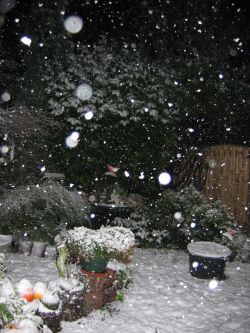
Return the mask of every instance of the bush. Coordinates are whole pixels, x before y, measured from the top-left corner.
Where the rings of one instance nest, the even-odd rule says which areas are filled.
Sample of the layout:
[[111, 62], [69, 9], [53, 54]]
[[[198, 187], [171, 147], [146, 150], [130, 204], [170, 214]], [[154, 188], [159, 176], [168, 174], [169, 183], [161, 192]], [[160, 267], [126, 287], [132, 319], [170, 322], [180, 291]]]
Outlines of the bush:
[[178, 192], [171, 190], [167, 190], [161, 194], [160, 198], [152, 204], [138, 213], [131, 216], [132, 220], [127, 220], [115, 219], [114, 225], [123, 225], [131, 229], [135, 235], [139, 245], [144, 246], [170, 247], [172, 248], [185, 249], [188, 243], [192, 241], [213, 241], [223, 243], [222, 235], [228, 228], [233, 226], [233, 220], [227, 211], [219, 202], [208, 204], [202, 195], [192, 185]]
[[20, 186], [15, 189], [7, 191], [4, 195], [1, 201], [1, 206], [0, 215], [1, 223], [0, 232], [5, 233], [11, 233], [14, 231], [20, 231], [27, 234], [33, 240], [42, 240], [51, 242], [56, 234], [63, 225], [68, 228], [72, 228], [76, 226], [88, 225], [89, 207], [88, 201], [76, 192], [70, 191], [58, 183], [48, 180], [39, 185], [33, 185], [28, 187]]

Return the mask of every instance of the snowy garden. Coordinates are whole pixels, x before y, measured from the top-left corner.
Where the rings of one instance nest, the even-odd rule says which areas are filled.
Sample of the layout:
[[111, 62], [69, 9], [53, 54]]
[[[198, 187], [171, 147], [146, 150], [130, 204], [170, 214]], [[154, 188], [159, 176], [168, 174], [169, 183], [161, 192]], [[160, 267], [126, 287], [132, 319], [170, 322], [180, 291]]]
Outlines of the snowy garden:
[[183, 333], [249, 333], [250, 285], [249, 185], [250, 179], [249, 92], [250, 74], [249, 5], [236, 1], [212, 0], [208, 4], [201, 0], [92, 1], [0, 0], [0, 331], [4, 333], [76, 333], [80, 332]]

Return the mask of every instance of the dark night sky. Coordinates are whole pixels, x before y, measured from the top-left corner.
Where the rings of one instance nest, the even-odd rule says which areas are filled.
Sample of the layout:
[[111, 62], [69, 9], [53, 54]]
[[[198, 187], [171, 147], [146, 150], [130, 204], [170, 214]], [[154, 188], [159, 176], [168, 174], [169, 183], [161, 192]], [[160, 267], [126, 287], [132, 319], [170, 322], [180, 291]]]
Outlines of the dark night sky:
[[[115, 38], [122, 35], [131, 40], [136, 39], [141, 40], [145, 39], [145, 35], [143, 35], [143, 31], [149, 31], [152, 20], [149, 10], [154, 7], [164, 14], [168, 11], [168, 15], [177, 11], [182, 11], [185, 17], [185, 5], [189, 2], [183, 0], [183, 6], [176, 8], [176, 1], [150, 0], [77, 0], [72, 1], [68, 0], [66, 2], [66, 14], [76, 14], [82, 17], [84, 21], [84, 29], [79, 35], [75, 37], [84, 40], [87, 38], [94, 39], [102, 32], [106, 32], [111, 36]], [[21, 22], [18, 25], [15, 21], [15, 18], [28, 16], [31, 4], [37, 2], [36, 0], [16, 0], [16, 6], [8, 13], [6, 22], [2, 29], [2, 33], [4, 36], [4, 40], [14, 47], [22, 31], [19, 27]], [[237, 24], [241, 24], [241, 37], [245, 43], [245, 48], [249, 53], [250, 37], [249, 31], [250, 27], [250, 1], [246, 0], [238, 0], [234, 1], [224, 0], [219, 0], [222, 19], [226, 21], [233, 21], [233, 11], [227, 10], [228, 7], [240, 8], [242, 15], [243, 21]], [[136, 36], [139, 30], [141, 34]], [[212, 0], [211, 5], [216, 1]], [[195, 4], [197, 1], [191, 1]], [[44, 2], [41, 0], [40, 3]]]

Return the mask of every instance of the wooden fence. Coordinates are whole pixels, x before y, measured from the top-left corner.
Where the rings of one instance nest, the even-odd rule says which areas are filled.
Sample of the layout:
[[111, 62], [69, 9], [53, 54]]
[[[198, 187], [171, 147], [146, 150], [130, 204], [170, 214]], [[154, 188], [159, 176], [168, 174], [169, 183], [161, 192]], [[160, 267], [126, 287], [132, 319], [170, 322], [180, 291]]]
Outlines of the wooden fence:
[[218, 199], [229, 208], [230, 211], [234, 216], [238, 224], [248, 227], [247, 223], [249, 222], [249, 203], [250, 159], [250, 148], [236, 146], [222, 145], [209, 147], [205, 150], [206, 158], [205, 160], [209, 167], [205, 184], [202, 192], [209, 201], [214, 201]]

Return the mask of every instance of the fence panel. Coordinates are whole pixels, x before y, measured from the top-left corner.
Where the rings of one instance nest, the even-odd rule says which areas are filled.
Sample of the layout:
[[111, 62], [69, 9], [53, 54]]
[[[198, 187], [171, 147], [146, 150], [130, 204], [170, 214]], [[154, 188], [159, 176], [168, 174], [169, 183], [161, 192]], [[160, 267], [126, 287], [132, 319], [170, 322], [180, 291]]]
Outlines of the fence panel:
[[206, 181], [204, 186], [203, 193], [209, 201], [214, 201], [218, 199], [229, 208], [229, 209], [234, 216], [238, 224], [244, 225], [248, 222], [249, 196], [248, 198], [249, 193], [248, 188], [249, 184], [250, 164], [250, 159], [249, 157], [250, 149], [245, 147], [222, 145], [209, 147], [205, 150], [206, 158], [206, 163], [208, 163], [209, 168]]

